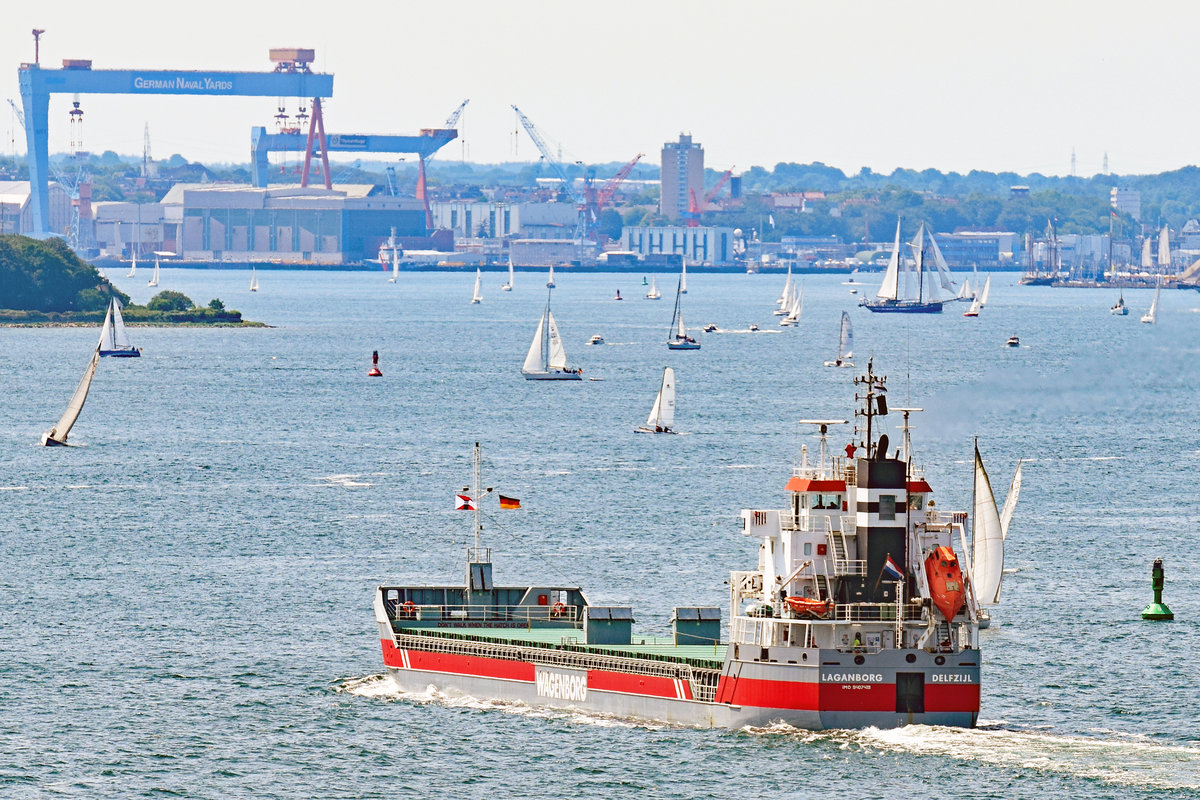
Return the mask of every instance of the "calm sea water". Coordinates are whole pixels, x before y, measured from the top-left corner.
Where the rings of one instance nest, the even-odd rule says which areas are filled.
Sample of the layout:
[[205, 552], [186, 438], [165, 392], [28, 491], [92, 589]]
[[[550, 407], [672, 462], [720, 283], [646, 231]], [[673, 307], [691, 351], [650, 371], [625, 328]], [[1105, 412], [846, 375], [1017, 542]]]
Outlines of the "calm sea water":
[[[1151, 292], [1126, 291], [1130, 317], [1109, 316], [1110, 292], [1015, 287], [1015, 275], [995, 275], [991, 303], [980, 318], [869, 315], [838, 277], [806, 278], [802, 326], [781, 332], [771, 314], [781, 277], [690, 275], [687, 322], [763, 332], [704, 335], [701, 352], [668, 353], [672, 276], [658, 276], [667, 298], [645, 302], [639, 276], [561, 275], [553, 301], [570, 357], [594, 382], [527, 384], [518, 371], [547, 295], [537, 276], [518, 272], [516, 292], [500, 293], [501, 275], [486, 275], [482, 305], [469, 306], [473, 275], [415, 274], [389, 286], [381, 274], [264, 273], [256, 296], [243, 273], [164, 270], [161, 285], [205, 302], [213, 296], [274, 327], [260, 330], [134, 329], [143, 359], [103, 361], [69, 449], [38, 448], [37, 437], [60, 416], [98, 335], [83, 329], [0, 329], [0, 560], [0, 796], [9, 797], [783, 797], [1169, 797], [1200, 796], [1199, 540], [1195, 477], [1200, 466], [1200, 294], [1164, 292], [1158, 325], [1138, 324]], [[640, 631], [665, 632], [674, 605], [724, 605], [727, 571], [753, 565], [756, 545], [739, 534], [741, 507], [783, 507], [783, 487], [801, 445], [817, 441], [796, 419], [849, 415], [852, 371], [828, 369], [842, 309], [852, 312], [860, 366], [869, 356], [890, 379], [891, 405], [920, 405], [913, 445], [943, 508], [970, 505], [971, 443], [976, 435], [1000, 496], [1019, 457], [1026, 459], [1025, 485], [1008, 541], [1009, 574], [997, 625], [984, 633], [983, 725], [972, 731], [918, 727], [886, 732], [694, 731], [394, 690], [383, 674], [370, 600], [379, 582], [460, 582], [470, 522], [452, 509], [452, 495], [469, 483], [471, 443], [483, 443], [485, 483], [522, 500], [523, 510], [484, 515], [498, 580], [518, 584], [550, 577], [584, 586], [593, 602], [633, 604]], [[666, 364], [678, 371], [678, 437], [637, 436]], [[1153, 558], [1165, 558], [1172, 624], [1141, 623]], [[116, 281], [140, 302], [151, 294], [141, 277]], [[365, 377], [376, 348], [385, 378]], [[608, 345], [584, 346], [598, 332]]]

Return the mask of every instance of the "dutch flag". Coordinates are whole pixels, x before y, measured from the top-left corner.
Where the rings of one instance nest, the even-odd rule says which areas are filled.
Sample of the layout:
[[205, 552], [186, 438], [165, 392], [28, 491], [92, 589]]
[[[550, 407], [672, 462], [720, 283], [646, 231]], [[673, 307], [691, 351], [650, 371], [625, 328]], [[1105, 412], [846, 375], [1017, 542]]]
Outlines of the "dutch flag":
[[903, 572], [889, 554], [886, 558], [882, 571], [883, 576], [894, 581], [899, 581], [903, 579]]

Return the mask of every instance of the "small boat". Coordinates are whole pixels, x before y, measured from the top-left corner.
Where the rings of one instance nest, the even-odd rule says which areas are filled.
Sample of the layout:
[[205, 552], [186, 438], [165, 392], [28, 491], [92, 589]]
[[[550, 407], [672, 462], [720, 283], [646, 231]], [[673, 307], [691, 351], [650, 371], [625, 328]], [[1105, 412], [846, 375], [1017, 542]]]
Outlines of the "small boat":
[[588, 342], [589, 345], [601, 345], [605, 344], [605, 340], [602, 335], [596, 334], [591, 337]]
[[1020, 341], [1018, 336], [1014, 334], [1006, 340], [1006, 346], [1013, 348], [1020, 347]]
[[473, 295], [471, 301], [472, 304], [480, 304], [483, 298], [481, 291], [481, 270], [477, 268], [476, 280], [474, 286]]
[[87, 368], [72, 397], [65, 412], [58, 422], [48, 431], [43, 434], [40, 441], [43, 446], [67, 446], [68, 435], [82, 410], [101, 355], [99, 346], [97, 346]]
[[155, 255], [155, 265], [150, 279], [148, 282], [148, 287], [156, 287], [159, 285], [160, 271], [159, 254], [156, 250]]
[[676, 391], [674, 370], [670, 367], [665, 367], [661, 385], [648, 418], [645, 424], [634, 430], [639, 433], [676, 433], [672, 428], [674, 421]]
[[1121, 291], [1117, 302], [1110, 309], [1110, 314], [1124, 316], [1128, 315], [1129, 311], [1128, 307], [1127, 307], [1123, 298], [1123, 291]]
[[549, 268], [548, 279], [546, 284], [547, 288], [553, 289], [556, 285], [554, 277], [554, 268], [552, 264]]
[[661, 298], [661, 293], [657, 288], [656, 283], [656, 279], [652, 278], [649, 291], [645, 294], [645, 299], [653, 300], [657, 300]]
[[515, 281], [514, 266], [511, 256], [508, 261], [508, 281], [500, 287], [502, 291], [512, 291]]
[[1159, 303], [1161, 288], [1161, 277], [1156, 285], [1155, 294], [1149, 309], [1141, 318], [1142, 323], [1154, 324], [1156, 320], [1157, 311]]
[[678, 286], [672, 323], [667, 345], [670, 350], [698, 350], [701, 346], [699, 342], [687, 335], [686, 329], [682, 315], [680, 302], [681, 294]]
[[849, 290], [849, 293], [853, 295], [858, 293], [858, 290], [855, 288], [853, 288]]
[[123, 320], [120, 301], [115, 297], [111, 297], [101, 332], [98, 348], [99, 357], [141, 357], [140, 349], [135, 347], [130, 343]]
[[619, 290], [617, 290], [614, 300], [619, 301], [623, 300]]
[[988, 301], [990, 294], [990, 274], [986, 279], [982, 290], [974, 295], [969, 309], [963, 313], [964, 317], [974, 318], [979, 316], [980, 312], [985, 306]]
[[573, 369], [567, 366], [565, 351], [555, 319], [550, 309], [549, 291], [547, 303], [521, 370], [526, 380], [582, 380], [582, 370], [577, 368]]
[[137, 265], [137, 251], [136, 246], [131, 245], [131, 268], [126, 276], [127, 278], [135, 276]]
[[790, 307], [794, 285], [791, 270], [791, 264], [789, 263], [784, 287], [779, 298], [777, 299], [776, 304], [778, 308], [772, 313], [776, 316], [786, 316]]
[[706, 333], [712, 333], [718, 331], [718, 326], [710, 323], [704, 326], [702, 330]]
[[756, 324], [752, 323], [748, 326], [748, 330], [751, 332], [755, 332], [759, 331], [759, 326]]
[[681, 289], [681, 293], [686, 294], [688, 290], [687, 289], [686, 261], [682, 264], [680, 281]]
[[832, 361], [823, 362], [825, 367], [853, 367], [854, 365], [850, 360], [853, 354], [853, 334], [849, 313], [843, 310], [840, 324], [839, 345], [837, 357]]
[[802, 616], [824, 619], [829, 617], [833, 613], [834, 604], [832, 600], [821, 600], [812, 598], [796, 596], [789, 596], [785, 598], [789, 607], [796, 613]]
[[793, 326], [797, 325], [802, 314], [803, 308], [803, 288], [793, 287], [793, 291], [789, 306], [787, 307], [785, 316], [780, 322], [780, 326]]
[[257, 292], [259, 288], [259, 285], [256, 274], [256, 269], [252, 266], [252, 273], [249, 288], [249, 292]]
[[949, 546], [942, 545], [935, 548], [925, 559], [925, 569], [933, 604], [943, 615], [947, 622], [951, 622], [963, 607], [965, 600], [964, 583], [961, 570], [957, 557]]

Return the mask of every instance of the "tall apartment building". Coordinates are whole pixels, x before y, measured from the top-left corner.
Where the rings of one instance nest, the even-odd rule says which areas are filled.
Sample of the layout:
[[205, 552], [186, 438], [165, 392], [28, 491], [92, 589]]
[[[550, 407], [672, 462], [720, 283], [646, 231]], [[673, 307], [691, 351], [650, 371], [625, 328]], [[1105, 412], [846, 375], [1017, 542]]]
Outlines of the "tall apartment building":
[[681, 134], [678, 142], [665, 143], [661, 153], [661, 179], [660, 212], [674, 222], [686, 214], [689, 208], [689, 192], [694, 192], [698, 202], [702, 201], [704, 193], [704, 155], [702, 145], [693, 142], [690, 135]]

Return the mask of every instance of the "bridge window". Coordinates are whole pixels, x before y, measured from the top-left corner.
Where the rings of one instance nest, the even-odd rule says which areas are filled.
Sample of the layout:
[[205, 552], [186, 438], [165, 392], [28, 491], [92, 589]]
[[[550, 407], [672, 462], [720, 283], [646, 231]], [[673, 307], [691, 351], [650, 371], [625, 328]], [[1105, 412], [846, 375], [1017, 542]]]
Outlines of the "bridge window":
[[896, 516], [896, 497], [893, 495], [881, 495], [879, 499], [879, 507], [878, 516], [880, 520], [895, 520]]

